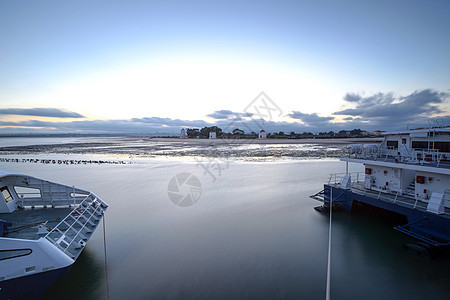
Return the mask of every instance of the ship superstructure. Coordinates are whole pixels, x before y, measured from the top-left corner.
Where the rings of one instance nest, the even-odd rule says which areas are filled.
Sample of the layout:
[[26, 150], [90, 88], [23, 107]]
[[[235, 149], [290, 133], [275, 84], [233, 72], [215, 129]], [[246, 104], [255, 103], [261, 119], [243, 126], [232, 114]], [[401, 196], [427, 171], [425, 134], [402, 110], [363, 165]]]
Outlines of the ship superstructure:
[[[402, 215], [407, 219], [406, 223], [397, 225], [396, 229], [421, 241], [425, 245], [441, 247], [450, 245], [450, 127], [433, 127], [386, 133], [381, 144], [352, 145], [348, 147], [348, 156], [340, 159], [347, 164], [346, 173], [336, 174], [331, 174], [328, 183], [324, 185], [324, 190], [310, 197], [324, 202], [323, 210], [327, 210], [330, 205], [330, 201], [348, 211], [354, 210], [362, 204], [383, 209]], [[364, 173], [348, 173], [348, 163], [362, 163], [365, 167]]]

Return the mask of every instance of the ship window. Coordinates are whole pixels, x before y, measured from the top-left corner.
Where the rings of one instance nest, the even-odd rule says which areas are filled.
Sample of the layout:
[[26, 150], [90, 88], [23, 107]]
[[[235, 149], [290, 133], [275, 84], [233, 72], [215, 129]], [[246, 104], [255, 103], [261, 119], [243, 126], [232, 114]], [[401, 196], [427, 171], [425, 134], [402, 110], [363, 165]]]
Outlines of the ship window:
[[397, 150], [398, 148], [398, 141], [387, 141], [387, 146], [390, 150], [391, 149]]
[[28, 255], [32, 253], [32, 250], [30, 249], [13, 249], [9, 250], [0, 250], [0, 261], [19, 257]]
[[7, 203], [12, 201], [13, 199], [7, 187], [5, 186], [0, 189], [0, 190], [2, 194], [3, 197]]
[[70, 193], [70, 197], [72, 198], [76, 197], [74, 198], [85, 198], [89, 196], [89, 194], [85, 194], [77, 193], [73, 194], [75, 193]]
[[450, 152], [450, 142], [435, 142], [434, 145], [436, 147], [434, 148], [439, 150], [439, 152]]
[[[434, 142], [434, 149], [440, 150], [438, 151], [440, 152], [450, 152], [450, 142]], [[426, 141], [412, 141], [412, 148], [417, 149], [428, 149], [428, 142]], [[433, 143], [431, 141], [430, 143], [430, 147], [433, 147]]]
[[402, 144], [406, 144], [407, 141], [406, 138], [402, 138]]
[[17, 195], [21, 198], [40, 198], [41, 196], [41, 194], [40, 189], [27, 187], [15, 186], [14, 185], [14, 189]]
[[428, 149], [428, 142], [424, 141], [412, 141], [412, 148], [417, 149]]

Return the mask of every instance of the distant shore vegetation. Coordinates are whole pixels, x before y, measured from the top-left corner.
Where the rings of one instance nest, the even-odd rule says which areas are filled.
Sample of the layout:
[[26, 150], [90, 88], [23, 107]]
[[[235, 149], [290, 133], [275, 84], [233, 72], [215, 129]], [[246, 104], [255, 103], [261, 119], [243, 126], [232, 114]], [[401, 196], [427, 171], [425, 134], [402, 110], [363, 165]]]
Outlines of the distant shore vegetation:
[[[315, 133], [309, 132], [295, 133], [297, 132], [285, 132], [281, 131], [277, 132], [265, 132], [265, 138], [270, 139], [300, 139], [323, 138], [346, 138], [377, 137], [381, 136], [382, 131], [369, 132], [361, 129], [355, 129], [351, 130], [342, 130], [338, 132], [331, 131]], [[188, 128], [185, 130], [187, 138], [196, 138], [209, 139], [211, 131], [216, 133], [216, 138], [229, 139], [256, 139], [260, 138], [259, 133], [253, 131], [251, 132], [246, 132], [242, 129], [236, 128], [229, 132], [224, 132], [220, 127], [214, 126], [209, 127], [204, 127], [200, 129], [196, 128]]]

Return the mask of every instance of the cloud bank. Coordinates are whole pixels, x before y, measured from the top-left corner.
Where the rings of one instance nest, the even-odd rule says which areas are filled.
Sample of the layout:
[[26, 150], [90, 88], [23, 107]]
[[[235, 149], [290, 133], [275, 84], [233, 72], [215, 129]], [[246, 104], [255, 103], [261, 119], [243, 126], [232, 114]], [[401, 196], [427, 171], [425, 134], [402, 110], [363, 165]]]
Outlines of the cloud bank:
[[242, 118], [252, 117], [254, 115], [251, 113], [243, 113], [235, 112], [228, 110], [221, 110], [217, 111], [213, 112], [215, 113], [209, 114], [207, 116], [217, 120], [231, 119]]
[[[347, 93], [343, 99], [348, 107], [335, 112], [330, 116], [320, 116], [316, 113], [306, 113], [295, 110], [287, 114], [285, 121], [278, 121], [257, 119], [253, 113], [235, 112], [228, 110], [217, 110], [207, 116], [213, 121], [197, 120], [183, 120], [156, 116], [123, 120], [84, 120], [56, 121], [52, 122], [36, 120], [18, 121], [0, 121], [1, 133], [90, 133], [155, 135], [160, 134], [177, 135], [181, 128], [201, 128], [207, 126], [218, 126], [228, 133], [237, 127], [247, 132], [257, 132], [262, 129], [268, 132], [315, 132], [349, 130], [357, 128], [368, 131], [381, 130], [395, 130], [404, 129], [409, 125], [418, 126], [429, 126], [429, 121], [440, 119], [439, 125], [450, 125], [449, 104], [450, 94], [446, 92], [440, 92], [429, 89], [419, 91], [415, 91], [408, 96], [396, 96], [392, 93], [378, 93], [368, 96], [355, 93]], [[56, 108], [37, 108], [29, 109], [8, 108], [0, 110], [0, 115], [23, 115], [60, 118], [84, 118], [80, 113], [64, 111]]]
[[366, 120], [375, 125], [379, 125], [387, 122], [392, 125], [404, 123], [412, 123], [426, 119], [445, 112], [438, 106], [449, 99], [449, 93], [434, 91], [430, 89], [420, 91], [416, 91], [407, 96], [401, 97], [395, 97], [393, 93], [378, 93], [372, 96], [365, 97], [357, 94], [346, 94], [344, 98], [346, 102], [351, 103], [354, 107], [335, 112], [334, 115], [341, 115], [355, 117], [359, 117]]
[[60, 109], [54, 108], [31, 108], [27, 109], [19, 108], [6, 108], [4, 109], [0, 109], [0, 115], [14, 115], [37, 116], [43, 117], [66, 118], [84, 118], [84, 116], [78, 113], [74, 112], [65, 111]]
[[334, 120], [334, 117], [321, 117], [316, 113], [309, 114], [298, 112], [300, 111], [294, 111], [286, 116], [288, 116], [288, 117], [302, 121], [306, 126], [319, 127], [325, 127], [330, 125], [330, 121]]

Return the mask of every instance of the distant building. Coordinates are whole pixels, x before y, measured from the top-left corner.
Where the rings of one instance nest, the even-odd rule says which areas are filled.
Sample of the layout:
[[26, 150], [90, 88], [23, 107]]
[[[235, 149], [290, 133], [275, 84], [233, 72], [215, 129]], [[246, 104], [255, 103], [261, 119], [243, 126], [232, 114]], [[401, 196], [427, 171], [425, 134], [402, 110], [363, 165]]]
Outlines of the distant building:
[[267, 137], [267, 133], [263, 130], [262, 130], [259, 132], [258, 139], [266, 139]]
[[378, 130], [374, 131], [372, 134], [375, 136], [381, 136], [384, 131]]
[[182, 139], [187, 138], [188, 138], [188, 137], [184, 128], [182, 128], [180, 134], [180, 138], [184, 138]]
[[216, 132], [211, 131], [209, 134], [209, 139], [216, 139], [217, 137], [216, 136]]

